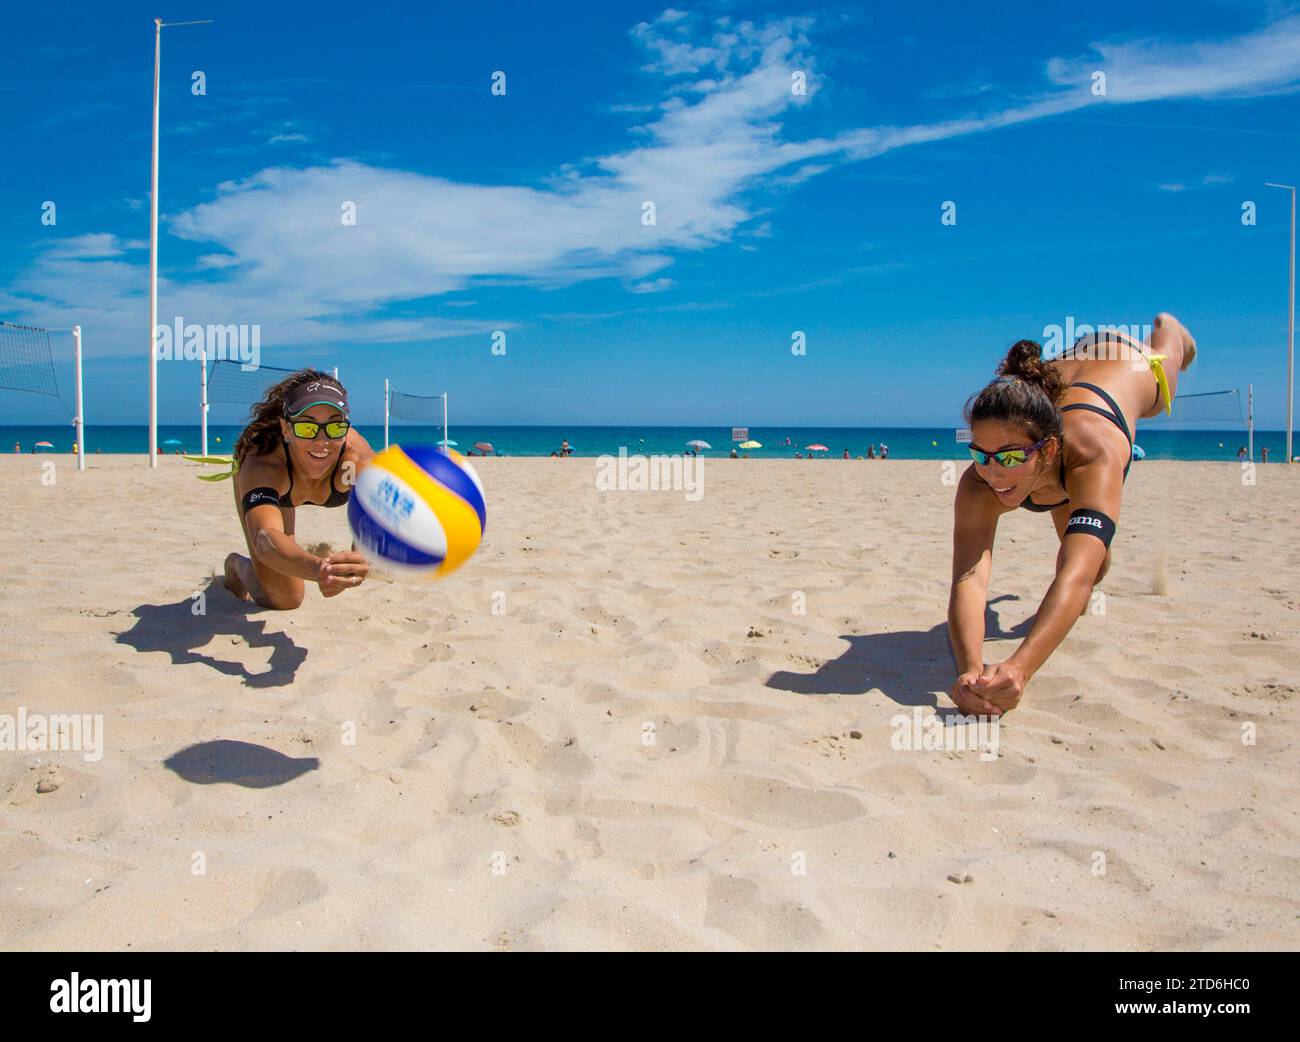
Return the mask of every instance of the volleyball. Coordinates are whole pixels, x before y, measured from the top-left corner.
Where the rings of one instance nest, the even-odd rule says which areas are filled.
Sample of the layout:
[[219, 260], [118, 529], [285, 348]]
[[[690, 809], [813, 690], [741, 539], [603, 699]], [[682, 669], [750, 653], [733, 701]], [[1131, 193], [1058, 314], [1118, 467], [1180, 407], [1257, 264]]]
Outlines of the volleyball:
[[348, 504], [348, 521], [358, 550], [378, 569], [397, 576], [433, 579], [446, 575], [462, 565], [475, 552], [482, 539], [487, 519], [483, 486], [472, 466], [458, 452], [440, 447], [394, 445], [376, 454], [359, 472]]

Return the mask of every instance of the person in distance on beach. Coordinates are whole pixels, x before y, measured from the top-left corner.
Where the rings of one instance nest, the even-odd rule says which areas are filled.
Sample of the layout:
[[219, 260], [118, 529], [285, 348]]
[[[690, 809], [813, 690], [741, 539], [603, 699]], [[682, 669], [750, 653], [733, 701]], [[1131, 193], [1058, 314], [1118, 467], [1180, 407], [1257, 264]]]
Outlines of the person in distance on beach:
[[[1089, 604], [1092, 591], [1111, 565], [1110, 543], [1119, 517], [1124, 483], [1132, 463], [1135, 422], [1171, 409], [1179, 374], [1190, 365], [1197, 351], [1194, 339], [1174, 316], [1163, 312], [1155, 318], [1149, 345], [1111, 329], [1083, 337], [1057, 360], [1044, 360], [1040, 344], [1024, 339], [1011, 347], [994, 380], [967, 402], [966, 419], [971, 431], [971, 463], [958, 482], [954, 513], [952, 581], [948, 611], [949, 635], [959, 674], [951, 688], [951, 699], [966, 713], [996, 715], [1016, 707], [1029, 683]], [[1038, 609], [1031, 631], [1008, 661], [984, 663], [985, 615], [998, 519], [1016, 508], [1051, 514], [1060, 541], [1054, 579]]]
[[225, 586], [238, 598], [254, 601], [265, 608], [292, 610], [302, 605], [305, 581], [315, 582], [324, 596], [331, 597], [360, 585], [369, 573], [366, 560], [354, 550], [320, 557], [305, 550], [294, 539], [296, 509], [305, 506], [340, 507], [347, 503], [357, 471], [375, 454], [364, 438], [349, 424], [347, 392], [339, 382], [319, 371], [304, 368], [271, 387], [251, 411], [251, 421], [236, 441], [234, 482], [236, 503], [249, 556], [233, 552], [225, 560]]

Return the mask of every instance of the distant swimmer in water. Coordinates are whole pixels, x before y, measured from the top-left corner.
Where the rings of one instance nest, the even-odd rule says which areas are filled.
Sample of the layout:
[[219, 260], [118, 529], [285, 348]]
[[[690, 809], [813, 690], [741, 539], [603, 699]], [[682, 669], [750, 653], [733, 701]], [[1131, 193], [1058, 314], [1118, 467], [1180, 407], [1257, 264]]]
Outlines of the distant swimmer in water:
[[[1149, 345], [1111, 330], [1083, 338], [1057, 360], [1043, 360], [1040, 344], [1025, 339], [1013, 345], [998, 371], [999, 376], [966, 404], [972, 462], [958, 482], [955, 506], [952, 580], [948, 613], [949, 633], [958, 671], [950, 696], [965, 713], [996, 715], [1016, 707], [1029, 683], [1089, 604], [1094, 585], [1102, 580], [1111, 562], [1110, 544], [1119, 518], [1124, 484], [1131, 466], [1136, 420], [1171, 411], [1179, 375], [1195, 359], [1196, 343], [1185, 327], [1172, 314], [1157, 314]], [[1007, 661], [984, 663], [985, 615], [998, 519], [1017, 508], [1051, 514], [1060, 541], [1054, 579], [1040, 605], [1029, 634]]]
[[235, 498], [249, 556], [231, 552], [225, 560], [225, 585], [238, 598], [252, 600], [266, 608], [290, 610], [302, 605], [305, 582], [315, 582], [323, 595], [330, 598], [361, 584], [369, 574], [366, 560], [354, 550], [318, 556], [300, 547], [294, 538], [296, 509], [303, 506], [340, 507], [347, 503], [357, 471], [375, 454], [364, 438], [350, 426], [347, 395], [343, 385], [322, 372], [305, 368], [271, 387], [251, 411], [253, 417], [235, 444]]

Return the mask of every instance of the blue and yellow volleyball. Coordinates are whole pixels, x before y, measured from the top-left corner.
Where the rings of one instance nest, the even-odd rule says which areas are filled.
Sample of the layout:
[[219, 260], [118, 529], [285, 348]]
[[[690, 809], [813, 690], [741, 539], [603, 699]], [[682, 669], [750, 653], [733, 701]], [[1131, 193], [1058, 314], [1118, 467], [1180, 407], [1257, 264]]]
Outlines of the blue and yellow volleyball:
[[472, 466], [457, 451], [439, 446], [392, 446], [375, 455], [359, 472], [348, 505], [348, 520], [358, 549], [376, 568], [394, 575], [433, 578], [449, 574], [471, 557], [483, 539], [486, 523], [484, 487]]

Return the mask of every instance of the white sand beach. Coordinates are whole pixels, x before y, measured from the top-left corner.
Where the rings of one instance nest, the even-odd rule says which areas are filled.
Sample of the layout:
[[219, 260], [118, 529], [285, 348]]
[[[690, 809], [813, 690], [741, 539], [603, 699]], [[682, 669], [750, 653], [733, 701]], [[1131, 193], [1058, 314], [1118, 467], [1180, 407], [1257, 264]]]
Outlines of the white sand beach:
[[[1102, 610], [1082, 618], [1000, 729], [998, 753], [893, 748], [896, 716], [950, 710], [946, 613], [953, 491], [939, 462], [706, 460], [700, 501], [676, 492], [597, 492], [594, 459], [475, 460], [488, 492], [487, 540], [467, 567], [433, 585], [373, 581], [330, 601], [311, 588], [301, 611], [278, 614], [235, 602], [211, 577], [242, 540], [228, 484], [195, 481], [200, 467], [166, 456], [152, 473], [140, 457], [95, 457], [81, 474], [68, 456], [0, 458], [6, 501], [0, 536], [7, 572], [0, 603], [0, 713], [102, 715], [103, 756], [22, 749], [0, 752], [0, 947], [7, 949], [1292, 949], [1300, 945], [1300, 553], [1296, 521], [1300, 467], [1262, 466], [1250, 487], [1235, 464], [1141, 462], [1129, 480]], [[995, 561], [989, 661], [1006, 658], [1051, 578], [1057, 540], [1048, 518], [1022, 511], [1004, 521]], [[298, 539], [348, 545], [345, 510], [299, 510]]]

